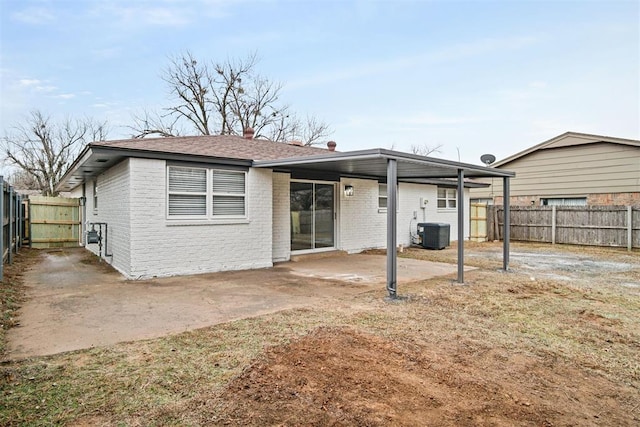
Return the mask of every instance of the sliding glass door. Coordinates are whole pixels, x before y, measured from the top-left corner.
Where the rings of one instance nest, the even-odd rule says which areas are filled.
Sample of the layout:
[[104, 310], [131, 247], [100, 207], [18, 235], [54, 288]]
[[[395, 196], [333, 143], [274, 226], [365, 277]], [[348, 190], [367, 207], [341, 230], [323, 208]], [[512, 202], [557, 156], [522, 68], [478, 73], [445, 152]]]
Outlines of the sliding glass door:
[[333, 248], [335, 244], [335, 186], [331, 184], [291, 181], [290, 187], [291, 233], [291, 251], [311, 250], [325, 248]]

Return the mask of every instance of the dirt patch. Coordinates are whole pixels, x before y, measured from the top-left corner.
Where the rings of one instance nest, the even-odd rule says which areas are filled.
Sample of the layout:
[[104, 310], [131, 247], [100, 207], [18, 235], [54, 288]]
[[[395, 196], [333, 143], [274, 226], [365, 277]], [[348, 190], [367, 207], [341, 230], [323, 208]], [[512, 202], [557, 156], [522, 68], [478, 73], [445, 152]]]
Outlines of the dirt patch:
[[[443, 349], [430, 349], [397, 341], [391, 341], [350, 329], [322, 328], [288, 345], [270, 350], [229, 385], [221, 399], [230, 402], [217, 418], [222, 424], [241, 425], [295, 425], [304, 420], [304, 425], [405, 426], [428, 425], [456, 426], [496, 425], [500, 426], [523, 425], [547, 426], [558, 425], [624, 425], [626, 418], [615, 415], [621, 411], [617, 385], [596, 375], [585, 378], [583, 372], [556, 360], [484, 348], [461, 342]], [[580, 385], [570, 385], [576, 378], [581, 378]], [[601, 410], [604, 400], [610, 410]]]
[[6, 334], [9, 329], [18, 326], [20, 322], [17, 315], [18, 310], [24, 301], [25, 288], [24, 281], [24, 272], [38, 261], [38, 254], [35, 250], [23, 249], [19, 254], [14, 254], [13, 263], [4, 265], [3, 274], [3, 279], [0, 283], [0, 356], [4, 353], [6, 345]]

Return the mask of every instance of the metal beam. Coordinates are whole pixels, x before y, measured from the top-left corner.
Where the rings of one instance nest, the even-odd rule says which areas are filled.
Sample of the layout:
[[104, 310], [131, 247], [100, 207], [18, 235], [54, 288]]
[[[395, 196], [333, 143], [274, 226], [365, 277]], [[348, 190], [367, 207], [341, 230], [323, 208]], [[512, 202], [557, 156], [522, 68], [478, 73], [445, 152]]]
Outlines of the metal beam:
[[503, 202], [504, 210], [503, 233], [503, 270], [508, 272], [509, 266], [510, 236], [510, 177], [503, 177]]
[[463, 284], [464, 282], [464, 212], [465, 208], [464, 201], [464, 169], [458, 169], [457, 205], [458, 217], [458, 222], [457, 226], [458, 230], [458, 261], [457, 259], [458, 267], [458, 283]]
[[387, 162], [387, 289], [390, 298], [395, 299], [397, 296], [397, 255], [396, 251], [397, 243], [397, 159], [388, 159]]

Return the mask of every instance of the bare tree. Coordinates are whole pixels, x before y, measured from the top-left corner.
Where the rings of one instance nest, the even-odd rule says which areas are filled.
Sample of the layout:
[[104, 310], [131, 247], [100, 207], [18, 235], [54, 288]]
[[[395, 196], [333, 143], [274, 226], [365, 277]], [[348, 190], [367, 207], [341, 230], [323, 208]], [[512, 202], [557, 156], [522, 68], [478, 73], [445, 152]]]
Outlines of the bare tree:
[[181, 136], [184, 132], [177, 123], [180, 117], [168, 117], [168, 113], [162, 116], [157, 113], [144, 110], [142, 113], [133, 115], [133, 119], [136, 124], [136, 127], [129, 127], [135, 132], [132, 138], [143, 138], [149, 135], [154, 135], [164, 137]]
[[308, 146], [322, 144], [327, 136], [331, 134], [331, 128], [325, 123], [312, 116], [308, 116], [304, 119], [299, 119], [296, 115], [288, 115], [282, 116], [269, 129], [270, 133], [266, 137], [271, 140], [278, 141], [300, 141], [303, 145]]
[[15, 188], [21, 190], [39, 190], [39, 186], [37, 181], [35, 180], [33, 176], [29, 174], [22, 170], [15, 170], [7, 177], [7, 181]]
[[426, 144], [422, 144], [424, 145], [412, 145], [411, 148], [411, 153], [414, 154], [424, 156], [428, 156], [434, 153], [441, 153], [441, 148], [443, 147], [442, 143], [435, 146], [430, 146]]
[[5, 161], [17, 167], [36, 182], [43, 195], [56, 195], [55, 187], [70, 164], [81, 145], [93, 141], [104, 140], [108, 132], [106, 122], [98, 123], [89, 118], [75, 120], [67, 119], [61, 122], [52, 122], [50, 117], [37, 110], [33, 110], [23, 123], [14, 126], [13, 132], [2, 137], [1, 143], [5, 156]]
[[130, 127], [135, 133], [134, 137], [143, 137], [148, 135], [167, 136], [176, 136], [180, 125], [184, 124], [189, 128], [188, 132], [203, 135], [219, 134], [224, 135], [242, 135], [244, 129], [254, 128], [255, 137], [279, 141], [302, 140], [307, 145], [318, 144], [331, 133], [329, 126], [315, 118], [308, 118], [303, 122], [289, 111], [289, 105], [279, 103], [282, 85], [254, 73], [257, 62], [256, 54], [252, 54], [241, 60], [229, 60], [219, 63], [209, 63], [198, 61], [189, 51], [177, 57], [172, 58], [163, 75], [175, 104], [164, 109], [166, 113], [162, 115], [145, 113], [144, 117], [134, 117], [134, 126]]

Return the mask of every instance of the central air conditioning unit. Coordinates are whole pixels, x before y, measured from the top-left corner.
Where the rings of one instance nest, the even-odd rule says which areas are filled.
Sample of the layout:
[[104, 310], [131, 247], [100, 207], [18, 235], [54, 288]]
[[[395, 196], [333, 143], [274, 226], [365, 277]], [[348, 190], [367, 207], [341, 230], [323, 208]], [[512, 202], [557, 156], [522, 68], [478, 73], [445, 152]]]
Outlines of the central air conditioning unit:
[[450, 243], [450, 224], [444, 223], [417, 223], [418, 233], [421, 239], [421, 247], [428, 249], [435, 249], [439, 250], [448, 247]]

